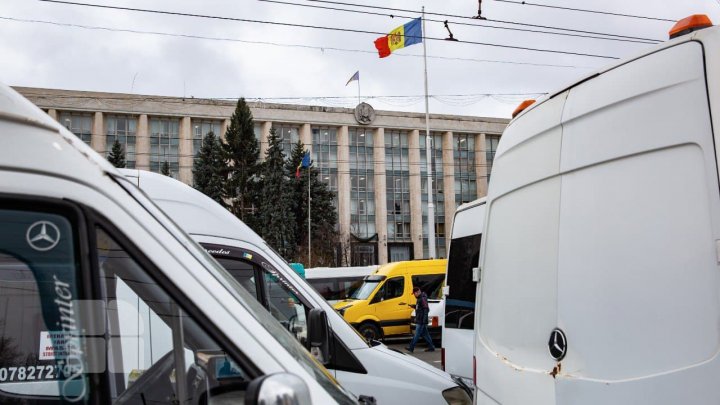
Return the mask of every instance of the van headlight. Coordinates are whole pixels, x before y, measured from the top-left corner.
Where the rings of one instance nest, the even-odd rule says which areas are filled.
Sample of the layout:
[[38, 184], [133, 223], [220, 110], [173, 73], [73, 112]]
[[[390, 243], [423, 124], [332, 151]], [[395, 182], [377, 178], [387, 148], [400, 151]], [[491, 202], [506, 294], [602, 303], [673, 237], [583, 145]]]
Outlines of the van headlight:
[[341, 308], [337, 309], [337, 312], [342, 316], [344, 316], [345, 311], [353, 305], [348, 305]]
[[448, 405], [472, 405], [472, 400], [465, 390], [458, 386], [451, 388], [446, 390], [442, 392], [442, 396], [446, 401]]

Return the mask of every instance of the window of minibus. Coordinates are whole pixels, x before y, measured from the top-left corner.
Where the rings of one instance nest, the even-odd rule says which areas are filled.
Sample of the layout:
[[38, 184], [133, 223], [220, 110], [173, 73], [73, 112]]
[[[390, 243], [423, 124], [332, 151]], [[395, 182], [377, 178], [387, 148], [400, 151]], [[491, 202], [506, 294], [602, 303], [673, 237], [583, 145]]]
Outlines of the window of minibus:
[[422, 275], [412, 276], [412, 283], [413, 287], [419, 287], [422, 291], [426, 293], [428, 299], [435, 300], [440, 300], [442, 296], [442, 288], [445, 276], [444, 274], [431, 274], [429, 275]]
[[472, 280], [472, 269], [478, 265], [481, 234], [477, 234], [451, 240], [447, 277], [447, 284], [449, 288], [449, 292], [446, 298], [444, 328], [474, 329], [474, 316], [476, 285]]

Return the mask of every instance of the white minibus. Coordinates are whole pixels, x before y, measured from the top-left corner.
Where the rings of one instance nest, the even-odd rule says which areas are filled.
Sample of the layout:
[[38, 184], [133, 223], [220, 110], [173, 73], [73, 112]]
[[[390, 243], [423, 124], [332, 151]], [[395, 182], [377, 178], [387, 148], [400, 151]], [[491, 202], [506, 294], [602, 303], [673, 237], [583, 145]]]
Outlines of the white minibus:
[[345, 388], [358, 395], [372, 396], [381, 404], [407, 403], [420, 404], [467, 404], [471, 401], [469, 393], [455, 382], [447, 373], [411, 356], [389, 348], [379, 342], [367, 342], [309, 284], [290, 268], [287, 262], [250, 228], [227, 210], [205, 195], [191, 187], [169, 177], [147, 171], [123, 169], [123, 173], [127, 176], [229, 271], [238, 282], [252, 294], [292, 333], [301, 340], [313, 333], [304, 322], [305, 314], [314, 309], [325, 312], [331, 327], [331, 346], [328, 358], [323, 359], [326, 366]]
[[473, 370], [472, 357], [474, 336], [475, 306], [476, 286], [473, 279], [473, 271], [478, 265], [480, 248], [485, 212], [485, 197], [459, 206], [455, 213], [452, 226], [446, 280], [444, 290], [443, 304], [444, 312], [442, 327], [442, 354], [441, 358], [443, 369], [454, 376], [462, 378], [467, 385], [472, 385]]
[[[145, 195], [86, 144], [9, 87], [0, 84], [0, 326], [0, 404], [197, 404], [220, 403], [261, 404], [352, 404], [357, 402], [310, 354], [212, 258], [173, 223]], [[322, 312], [312, 312], [307, 318], [318, 333], [308, 338], [309, 346], [326, 347], [329, 341], [329, 327]]]
[[481, 279], [477, 290], [475, 330], [476, 403], [484, 404], [720, 404], [720, 180], [718, 172], [720, 113], [720, 30], [704, 16], [696, 15], [678, 22], [670, 32], [671, 39], [595, 73], [534, 103], [516, 116], [504, 132], [495, 156], [487, 200], [486, 217], [480, 261]]

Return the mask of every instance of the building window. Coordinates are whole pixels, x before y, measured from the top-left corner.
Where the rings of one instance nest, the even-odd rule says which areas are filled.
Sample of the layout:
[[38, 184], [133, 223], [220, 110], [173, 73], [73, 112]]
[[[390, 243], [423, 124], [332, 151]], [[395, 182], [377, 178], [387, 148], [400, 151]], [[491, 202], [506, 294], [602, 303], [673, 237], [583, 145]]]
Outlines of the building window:
[[475, 162], [475, 135], [469, 134], [456, 134], [453, 138], [454, 171], [455, 189], [455, 199], [456, 207], [460, 205], [477, 199], [477, 186]]
[[282, 149], [286, 157], [289, 156], [292, 150], [295, 145], [299, 140], [299, 127], [288, 124], [273, 124], [273, 127], [280, 142], [281, 149]]
[[151, 132], [150, 137], [150, 170], [156, 172], [160, 172], [164, 163], [167, 162], [169, 166], [171, 176], [177, 178], [179, 170], [179, 119], [173, 118], [150, 118], [150, 125]]
[[78, 113], [64, 112], [60, 114], [60, 123], [84, 142], [89, 145], [91, 144], [92, 129], [93, 119], [92, 114], [86, 113]]
[[220, 137], [221, 129], [222, 125], [222, 121], [216, 120], [193, 120], [192, 124], [193, 126], [193, 148], [192, 152], [193, 156], [196, 156], [200, 150], [202, 146], [203, 139], [211, 132], [218, 138]]
[[[445, 246], [446, 242], [444, 232], [438, 232], [439, 229], [444, 231], [445, 221], [445, 214], [444, 175], [442, 141], [442, 133], [438, 132], [431, 132], [431, 147], [432, 179], [432, 193], [434, 209], [435, 237], [435, 245], [436, 257], [445, 257]], [[428, 208], [427, 149], [427, 137], [421, 134], [419, 142], [420, 146], [421, 195], [421, 199], [423, 219], [423, 257], [430, 258], [429, 249], [429, 241], [427, 223]]]
[[374, 158], [372, 132], [364, 128], [349, 128], [349, 159], [351, 187], [350, 191], [351, 213], [351, 233], [360, 238], [368, 238], [376, 234], [375, 217]]
[[113, 145], [116, 140], [122, 145], [125, 152], [126, 168], [136, 168], [136, 143], [137, 121], [137, 117], [118, 115], [108, 115], [105, 119], [106, 131], [107, 135], [106, 142], [106, 158], [110, 154]]
[[337, 193], [338, 189], [337, 176], [337, 158], [338, 154], [337, 137], [337, 130], [333, 127], [311, 127], [313, 144], [312, 155], [313, 165], [319, 173], [320, 179], [328, 185], [330, 189], [336, 193], [336, 198], [334, 203], [337, 207]]
[[409, 161], [408, 132], [397, 130], [385, 130], [386, 186], [387, 220], [388, 241], [411, 242], [410, 225], [411, 220], [410, 205], [409, 176]]
[[495, 154], [499, 143], [499, 137], [490, 136], [486, 136], [486, 143], [485, 147], [487, 171], [487, 178], [488, 184], [490, 180], [490, 176]]

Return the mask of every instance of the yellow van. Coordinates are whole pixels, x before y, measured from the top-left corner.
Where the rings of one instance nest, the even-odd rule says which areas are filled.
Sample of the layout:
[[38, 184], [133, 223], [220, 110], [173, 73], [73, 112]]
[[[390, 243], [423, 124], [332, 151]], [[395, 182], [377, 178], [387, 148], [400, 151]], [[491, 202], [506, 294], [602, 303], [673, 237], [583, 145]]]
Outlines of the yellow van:
[[447, 260], [441, 259], [393, 262], [382, 266], [373, 273], [365, 278], [363, 284], [347, 299], [339, 302], [333, 307], [368, 340], [377, 339], [386, 336], [410, 333], [410, 317], [416, 300], [412, 293], [413, 287], [420, 287], [429, 297], [440, 296], [445, 277]]

